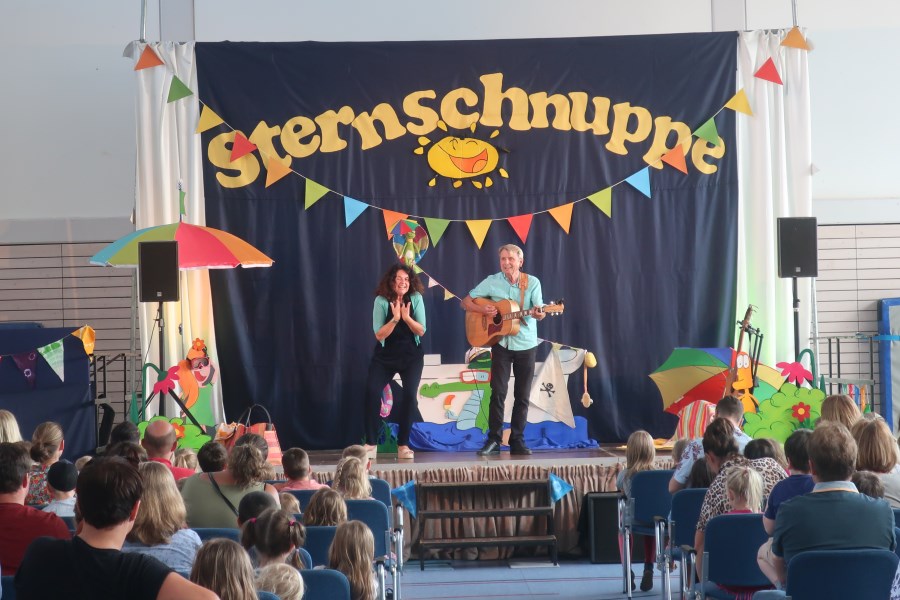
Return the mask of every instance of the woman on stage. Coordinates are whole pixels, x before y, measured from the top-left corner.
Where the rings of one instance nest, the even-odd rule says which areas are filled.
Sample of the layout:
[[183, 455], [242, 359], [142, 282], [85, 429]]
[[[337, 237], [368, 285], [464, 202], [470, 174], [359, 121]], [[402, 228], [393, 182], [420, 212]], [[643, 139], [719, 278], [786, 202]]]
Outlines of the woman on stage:
[[368, 372], [364, 410], [364, 420], [367, 451], [371, 459], [375, 456], [380, 425], [380, 415], [382, 390], [399, 373], [403, 386], [402, 412], [396, 417], [399, 424], [398, 439], [398, 459], [411, 459], [415, 456], [408, 444], [411, 425], [417, 406], [417, 394], [424, 361], [421, 339], [426, 329], [426, 319], [422, 292], [424, 288], [420, 280], [410, 267], [399, 263], [392, 266], [382, 277], [376, 290], [373, 312], [373, 329], [377, 341]]

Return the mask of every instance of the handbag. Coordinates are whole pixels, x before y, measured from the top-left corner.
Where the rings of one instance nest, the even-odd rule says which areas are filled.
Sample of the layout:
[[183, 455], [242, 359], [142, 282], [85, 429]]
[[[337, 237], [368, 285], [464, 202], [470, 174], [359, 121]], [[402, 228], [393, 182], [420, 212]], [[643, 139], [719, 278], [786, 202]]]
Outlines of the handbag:
[[[232, 449], [239, 438], [248, 433], [255, 433], [264, 438], [269, 448], [267, 462], [273, 465], [281, 465], [282, 451], [275, 426], [267, 409], [263, 405], [255, 404], [246, 409], [235, 423], [220, 423], [217, 427], [215, 440], [223, 444], [228, 450]], [[256, 408], [261, 409], [265, 414], [266, 418], [265, 422], [250, 423], [252, 410]]]

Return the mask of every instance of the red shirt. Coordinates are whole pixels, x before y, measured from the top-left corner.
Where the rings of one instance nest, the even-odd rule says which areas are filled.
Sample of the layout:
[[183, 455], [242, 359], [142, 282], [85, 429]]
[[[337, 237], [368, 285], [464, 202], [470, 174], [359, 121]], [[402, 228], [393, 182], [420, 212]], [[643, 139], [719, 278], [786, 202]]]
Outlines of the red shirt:
[[0, 564], [2, 568], [3, 575], [13, 575], [17, 570], [28, 547], [33, 540], [39, 537], [46, 536], [61, 539], [71, 539], [71, 534], [66, 524], [57, 515], [38, 510], [18, 504], [8, 503], [0, 503]]
[[171, 471], [176, 481], [189, 477], [195, 474], [194, 470], [187, 468], [173, 466], [171, 462], [167, 459], [150, 457], [149, 460], [163, 464]]

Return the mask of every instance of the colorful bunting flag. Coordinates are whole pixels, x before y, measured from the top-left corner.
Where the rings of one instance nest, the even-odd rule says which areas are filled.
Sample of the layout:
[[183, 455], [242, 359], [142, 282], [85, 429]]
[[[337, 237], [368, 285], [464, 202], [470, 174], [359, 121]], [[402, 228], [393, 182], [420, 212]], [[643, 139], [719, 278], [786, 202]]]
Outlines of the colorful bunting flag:
[[451, 292], [445, 288], [444, 291], [444, 300], [446, 301], [451, 299], [455, 297], [455, 295]]
[[405, 219], [409, 216], [407, 213], [403, 213], [382, 209], [385, 226], [388, 240], [392, 237], [391, 232], [392, 228], [400, 221]]
[[37, 350], [58, 376], [64, 383], [64, 352], [63, 341], [59, 340], [46, 345], [37, 349]]
[[193, 93], [178, 77], [173, 75], [167, 100], [167, 104], [184, 98], [193, 95]]
[[422, 269], [416, 264], [414, 264], [412, 268], [414, 273], [416, 274], [420, 274], [423, 273], [423, 269]]
[[345, 220], [345, 227], [349, 227], [369, 205], [346, 196], [344, 198]]
[[756, 77], [779, 85], [783, 85], [782, 81], [772, 58], [770, 56], [754, 75]]
[[446, 219], [424, 217], [424, 220], [432, 245], [436, 246], [448, 226], [450, 221]]
[[429, 276], [429, 280], [427, 286], [429, 289], [435, 287], [439, 285], [438, 281], [432, 277]]
[[527, 238], [529, 233], [533, 218], [533, 214], [527, 214], [506, 218], [523, 244], [527, 242]]
[[145, 46], [134, 68], [135, 72], [136, 71], [163, 65], [163, 62], [149, 44]]
[[202, 133], [225, 122], [215, 111], [214, 111], [207, 106], [203, 105], [195, 133]]
[[649, 174], [649, 167], [645, 167], [645, 168], [637, 172], [625, 179], [625, 181], [639, 191], [648, 198], [651, 198], [651, 192]]
[[549, 209], [550, 214], [567, 234], [569, 233], [573, 209], [574, 203], [569, 203]]
[[251, 142], [240, 132], [236, 130], [234, 140], [232, 144], [232, 150], [230, 158], [230, 161], [233, 162], [251, 152], [257, 149], [257, 146]]
[[16, 354], [12, 355], [13, 360], [17, 366], [22, 372], [27, 382], [28, 386], [34, 388], [36, 376], [35, 370], [37, 353], [36, 350], [24, 353]]
[[180, 215], [182, 216], [186, 215], [185, 202], [186, 193], [181, 188], [179, 183], [179, 207]]
[[305, 210], [309, 208], [326, 194], [329, 190], [325, 187], [311, 179], [307, 178], [305, 185]]
[[677, 169], [685, 174], [688, 174], [686, 163], [683, 147], [679, 144], [661, 157], [662, 161]]
[[611, 204], [612, 188], [607, 188], [597, 192], [588, 196], [587, 199], [593, 203], [600, 210], [609, 217], [611, 217]]
[[796, 48], [802, 50], [809, 51], [810, 47], [807, 41], [796, 25], [787, 33], [781, 44], [781, 46]]
[[267, 164], [267, 175], [265, 185], [266, 188], [270, 186], [292, 172], [291, 168], [283, 163], [276, 157], [271, 157]]
[[467, 220], [466, 224], [479, 249], [481, 249], [485, 238], [492, 222], [489, 218], [484, 220]]
[[725, 105], [725, 107], [738, 112], [752, 116], [753, 114], [747, 97], [744, 89], [740, 89]]
[[86, 324], [73, 332], [72, 335], [81, 339], [83, 344], [86, 355], [92, 355], [94, 351], [95, 341], [96, 337], [94, 329]]
[[721, 142], [714, 119], [715, 118], [710, 118], [693, 132], [693, 135], [710, 143], [715, 146], [719, 146]]

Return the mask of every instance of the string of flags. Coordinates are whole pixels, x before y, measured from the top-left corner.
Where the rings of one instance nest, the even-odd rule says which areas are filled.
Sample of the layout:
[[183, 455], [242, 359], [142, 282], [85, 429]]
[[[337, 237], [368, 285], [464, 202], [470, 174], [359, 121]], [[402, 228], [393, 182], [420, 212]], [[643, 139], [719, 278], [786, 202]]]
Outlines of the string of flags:
[[[63, 342], [67, 336], [40, 347], [25, 352], [6, 355], [0, 355], [0, 362], [11, 359], [22, 374], [31, 389], [36, 385], [36, 369], [38, 356], [42, 357], [46, 363], [50, 366], [61, 382], [65, 382], [65, 352]], [[68, 334], [80, 338], [84, 346], [85, 352], [89, 355], [93, 354], [96, 336], [92, 327], [86, 325]]]
[[[236, 132], [230, 157], [232, 162], [254, 151], [259, 152], [266, 165], [267, 173], [265, 187], [269, 187], [292, 173], [305, 179], [305, 211], [330, 192], [343, 197], [346, 229], [367, 209], [371, 208], [382, 211], [387, 232], [402, 219], [413, 217], [424, 219], [432, 244], [436, 246], [450, 224], [463, 222], [480, 250], [491, 226], [497, 221], [507, 221], [522, 243], [526, 243], [534, 215], [548, 213], [568, 235], [575, 204], [588, 201], [611, 219], [613, 189], [624, 183], [635, 189], [648, 198], [652, 198], [649, 165], [619, 181], [580, 199], [528, 214], [486, 219], [452, 219], [408, 214], [358, 200], [331, 189], [294, 170], [274, 157], [269, 156], [198, 98], [202, 107], [195, 133], [199, 134], [219, 125], [225, 125]], [[724, 109], [754, 116], [745, 91], [742, 87], [715, 114], [690, 133], [716, 147], [721, 144], [714, 118]], [[680, 139], [676, 146], [659, 157], [660, 162], [683, 173], [688, 173], [683, 143]], [[194, 92], [173, 73], [167, 97], [168, 104], [192, 96]], [[769, 57], [754, 74], [756, 78], [779, 85], [783, 83], [773, 58]], [[166, 65], [148, 43], [144, 48], [134, 68], [135, 71]], [[783, 38], [781, 46], [810, 51], [810, 46], [798, 27], [794, 26]]]

